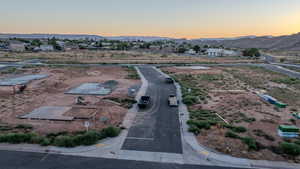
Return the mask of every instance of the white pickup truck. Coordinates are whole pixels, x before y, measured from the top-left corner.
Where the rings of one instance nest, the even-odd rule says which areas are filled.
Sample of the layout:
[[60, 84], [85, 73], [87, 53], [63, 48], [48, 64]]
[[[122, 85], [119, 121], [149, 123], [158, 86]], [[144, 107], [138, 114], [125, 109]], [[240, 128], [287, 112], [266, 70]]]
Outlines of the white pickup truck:
[[174, 95], [170, 95], [168, 99], [168, 103], [170, 107], [178, 107], [179, 103], [179, 102], [176, 96]]

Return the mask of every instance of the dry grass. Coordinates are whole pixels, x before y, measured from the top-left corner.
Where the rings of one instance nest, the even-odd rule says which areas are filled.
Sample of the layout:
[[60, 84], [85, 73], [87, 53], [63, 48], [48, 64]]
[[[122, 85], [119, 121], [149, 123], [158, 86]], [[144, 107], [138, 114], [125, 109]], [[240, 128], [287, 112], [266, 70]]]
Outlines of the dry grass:
[[241, 58], [232, 57], [220, 58], [211, 58], [180, 56], [176, 54], [158, 54], [142, 52], [132, 51], [97, 51], [77, 50], [79, 51], [55, 52], [51, 52], [29, 53], [10, 53], [0, 52], [0, 61], [15, 61], [27, 59], [43, 59], [47, 60], [51, 63], [112, 63], [133, 63], [131, 64], [140, 63], [153, 63], [151, 64], [160, 63], [220, 63], [225, 63], [248, 62], [257, 62], [253, 60], [248, 60]]

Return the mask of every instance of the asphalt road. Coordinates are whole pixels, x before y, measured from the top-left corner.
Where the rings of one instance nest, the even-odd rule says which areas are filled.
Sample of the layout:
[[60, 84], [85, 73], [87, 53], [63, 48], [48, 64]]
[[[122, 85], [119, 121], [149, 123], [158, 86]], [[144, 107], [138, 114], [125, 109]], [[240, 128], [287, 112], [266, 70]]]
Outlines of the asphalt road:
[[168, 164], [168, 163], [143, 162], [124, 160], [97, 158], [83, 157], [69, 156], [50, 154], [24, 152], [0, 151], [0, 169], [234, 169], [230, 167], [201, 166], [195, 165]]
[[147, 66], [140, 67], [141, 72], [149, 82], [148, 88], [145, 94], [151, 96], [152, 100], [152, 104], [148, 109], [140, 111], [137, 115], [135, 121], [130, 129], [127, 137], [122, 147], [123, 150], [132, 150], [139, 151], [158, 152], [173, 153], [182, 154], [182, 147], [180, 130], [179, 115], [178, 108], [174, 107], [169, 107], [167, 102], [168, 96], [172, 94], [176, 94], [176, 89], [174, 84], [165, 84], [165, 79], [161, 74], [151, 67]]

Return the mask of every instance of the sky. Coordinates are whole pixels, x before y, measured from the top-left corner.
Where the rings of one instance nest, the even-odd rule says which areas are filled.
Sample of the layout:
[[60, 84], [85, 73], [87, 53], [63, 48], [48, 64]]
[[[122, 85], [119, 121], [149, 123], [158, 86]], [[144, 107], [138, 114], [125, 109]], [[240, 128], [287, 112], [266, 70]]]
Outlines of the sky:
[[106, 36], [158, 36], [180, 38], [210, 38], [231, 37], [251, 35], [275, 35], [273, 36], [285, 35], [300, 32], [300, 0], [46, 0], [0, 0], [0, 33], [49, 33], [72, 34], [90, 34]]

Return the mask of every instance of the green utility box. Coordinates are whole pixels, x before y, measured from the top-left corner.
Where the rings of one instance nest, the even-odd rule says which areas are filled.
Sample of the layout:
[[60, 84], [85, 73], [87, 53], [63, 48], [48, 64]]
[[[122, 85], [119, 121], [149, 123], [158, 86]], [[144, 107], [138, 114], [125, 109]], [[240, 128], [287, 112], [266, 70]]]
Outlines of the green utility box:
[[299, 128], [297, 126], [289, 125], [281, 125], [277, 128], [283, 132], [294, 132], [298, 133], [299, 132]]
[[280, 108], [286, 108], [287, 106], [288, 105], [281, 102], [277, 102], [279, 101], [275, 102], [275, 105]]

